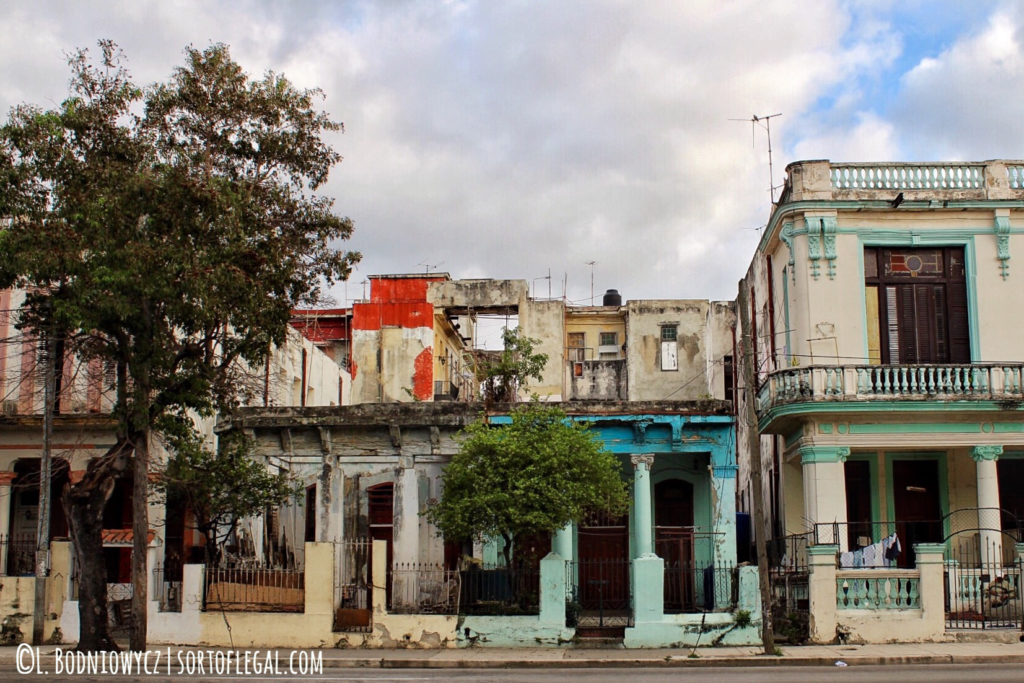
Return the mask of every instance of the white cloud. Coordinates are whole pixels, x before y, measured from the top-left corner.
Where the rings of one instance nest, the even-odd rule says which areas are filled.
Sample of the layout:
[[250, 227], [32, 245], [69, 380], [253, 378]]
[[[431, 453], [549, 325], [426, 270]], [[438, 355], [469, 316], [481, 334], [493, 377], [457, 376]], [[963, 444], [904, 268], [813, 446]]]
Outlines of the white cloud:
[[[14, 1], [1, 20], [8, 39], [0, 47], [4, 83], [0, 107], [27, 99], [50, 107], [65, 96], [67, 76], [61, 52], [110, 36], [123, 46], [141, 83], [167, 77], [186, 44], [229, 43], [236, 58], [255, 75], [274, 68], [304, 87], [322, 87], [331, 116], [346, 123], [346, 133], [332, 140], [346, 159], [332, 174], [326, 190], [358, 229], [351, 245], [366, 255], [354, 282], [371, 273], [414, 271], [438, 262], [455, 276], [538, 277], [551, 270], [557, 294], [565, 272], [571, 300], [590, 299], [588, 260], [597, 260], [595, 290], [617, 287], [626, 298], [732, 297], [768, 214], [768, 175], [764, 131], [728, 119], [782, 112], [772, 123], [777, 185], [787, 160], [797, 157], [889, 158], [888, 149], [922, 149], [930, 139], [957, 141], [959, 131], [976, 119], [1011, 134], [1004, 121], [1022, 109], [1015, 17], [1002, 21], [1015, 29], [971, 38], [910, 73], [903, 86], [902, 111], [891, 121], [865, 98], [860, 82], [889, 67], [900, 54], [901, 36], [885, 19], [885, 4], [853, 22], [851, 9], [833, 2], [617, 2], [613, 0], [533, 2], [272, 2], [202, 3], [143, 0], [96, 4]], [[827, 94], [832, 118], [815, 117]], [[903, 120], [919, 117], [924, 128], [913, 132]], [[970, 106], [953, 106], [962, 86]], [[362, 287], [349, 285], [349, 296], [358, 296]]]

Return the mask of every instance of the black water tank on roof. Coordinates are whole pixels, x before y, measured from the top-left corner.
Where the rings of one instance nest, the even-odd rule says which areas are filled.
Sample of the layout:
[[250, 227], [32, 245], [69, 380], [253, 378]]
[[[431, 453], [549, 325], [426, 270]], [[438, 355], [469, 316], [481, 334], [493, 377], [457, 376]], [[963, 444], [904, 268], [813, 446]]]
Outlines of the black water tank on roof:
[[617, 289], [608, 289], [603, 297], [603, 306], [622, 306], [622, 298]]

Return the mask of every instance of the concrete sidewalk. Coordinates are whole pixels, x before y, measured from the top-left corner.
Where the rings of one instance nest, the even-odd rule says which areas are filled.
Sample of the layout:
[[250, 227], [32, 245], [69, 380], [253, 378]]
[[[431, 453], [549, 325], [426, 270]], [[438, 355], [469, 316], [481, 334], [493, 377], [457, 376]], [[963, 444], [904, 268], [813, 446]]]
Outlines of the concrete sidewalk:
[[698, 648], [692, 657], [690, 649], [627, 650], [623, 649], [563, 649], [541, 648], [515, 649], [479, 648], [441, 650], [402, 650], [368, 651], [324, 650], [324, 667], [445, 668], [518, 668], [550, 666], [587, 668], [598, 667], [670, 666], [675, 667], [806, 665], [811, 666], [835, 666], [838, 661], [851, 665], [877, 664], [988, 663], [1024, 663], [1024, 643], [936, 643], [918, 644], [816, 646], [783, 647], [781, 656], [764, 656], [757, 647]]
[[[627, 667], [804, 666], [835, 666], [838, 661], [847, 665], [948, 664], [1024, 663], [1024, 644], [987, 642], [951, 643], [801, 646], [782, 646], [780, 656], [764, 656], [757, 647], [730, 647], [698, 648], [693, 657], [689, 648], [640, 650], [615, 649], [537, 648], [387, 649], [326, 649], [322, 651], [324, 668], [524, 668], [549, 666], [583, 668]], [[14, 663], [15, 647], [1, 647], [0, 665]], [[39, 651], [46, 659], [55, 646], [43, 646]], [[205, 648], [172, 646], [171, 650], [206, 650]], [[282, 661], [286, 661], [291, 650], [279, 650]], [[167, 646], [153, 645], [151, 649], [164, 651]], [[247, 650], [240, 646], [235, 651]]]

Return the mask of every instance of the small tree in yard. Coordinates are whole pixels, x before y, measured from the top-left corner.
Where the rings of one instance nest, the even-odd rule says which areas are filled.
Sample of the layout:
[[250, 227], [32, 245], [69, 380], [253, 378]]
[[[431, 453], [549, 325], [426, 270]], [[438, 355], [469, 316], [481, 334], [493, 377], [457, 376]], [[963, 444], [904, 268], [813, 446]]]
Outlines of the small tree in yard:
[[84, 359], [108, 362], [117, 369], [117, 447], [90, 465], [86, 476], [64, 493], [80, 575], [80, 651], [117, 649], [107, 629], [101, 532], [103, 511], [118, 472], [130, 465], [133, 477], [132, 650], [146, 648], [148, 499], [150, 449], [167, 417], [189, 413], [209, 416], [238, 404], [237, 368], [261, 367], [270, 347], [283, 343], [293, 307], [315, 304], [323, 287], [345, 278], [360, 255], [335, 248], [351, 234], [352, 222], [333, 213], [331, 199], [314, 194], [340, 157], [322, 137], [341, 126], [316, 109], [319, 91], [298, 89], [277, 73], [250, 79], [222, 45], [186, 50], [186, 62], [167, 82], [142, 90], [131, 81], [117, 47], [101, 40], [102, 60], [94, 65], [83, 50], [71, 57], [71, 94], [58, 108], [45, 111], [27, 104], [15, 108], [0, 132], [0, 216], [12, 219], [0, 233], [0, 286], [29, 290], [20, 325], [29, 332], [58, 328], [75, 341], [74, 351]]
[[539, 341], [523, 335], [518, 327], [513, 329], [505, 328], [502, 333], [503, 351], [481, 364], [477, 375], [482, 380], [485, 401], [489, 403], [498, 402], [516, 402], [519, 391], [527, 389], [529, 378], [540, 380], [548, 358], [547, 354], [533, 352]]
[[207, 568], [218, 566], [224, 542], [232, 536], [242, 518], [261, 515], [267, 507], [275, 507], [297, 497], [302, 491], [302, 483], [284, 472], [272, 475], [264, 464], [252, 458], [252, 443], [243, 434], [233, 433], [221, 437], [217, 453], [207, 447], [188, 421], [180, 421], [175, 426], [164, 431], [172, 455], [156, 486], [169, 496], [174, 495], [185, 501], [194, 518], [194, 528], [205, 538], [205, 557]]
[[508, 424], [490, 425], [481, 420], [465, 428], [459, 450], [443, 473], [443, 494], [441, 500], [427, 510], [427, 516], [448, 539], [466, 539], [503, 538], [505, 564], [511, 567], [511, 551], [517, 539], [558, 530], [570, 522], [580, 522], [588, 513], [602, 511], [617, 515], [626, 511], [628, 500], [618, 461], [589, 430], [587, 424], [569, 419], [561, 410], [534, 401], [514, 408]]

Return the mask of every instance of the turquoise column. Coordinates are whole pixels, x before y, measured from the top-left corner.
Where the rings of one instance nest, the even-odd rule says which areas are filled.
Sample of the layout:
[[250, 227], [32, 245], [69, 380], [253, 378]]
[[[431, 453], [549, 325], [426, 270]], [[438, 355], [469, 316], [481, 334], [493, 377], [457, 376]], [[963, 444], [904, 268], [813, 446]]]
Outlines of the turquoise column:
[[635, 556], [639, 558], [653, 556], [651, 492], [650, 470], [653, 463], [654, 456], [650, 454], [631, 455], [631, 462], [634, 467], [634, 518]]

